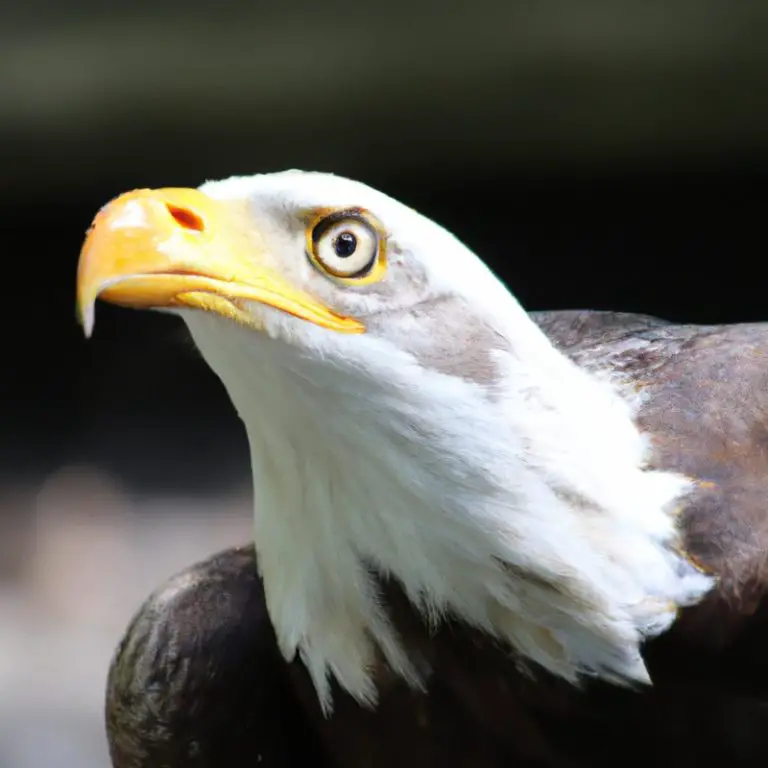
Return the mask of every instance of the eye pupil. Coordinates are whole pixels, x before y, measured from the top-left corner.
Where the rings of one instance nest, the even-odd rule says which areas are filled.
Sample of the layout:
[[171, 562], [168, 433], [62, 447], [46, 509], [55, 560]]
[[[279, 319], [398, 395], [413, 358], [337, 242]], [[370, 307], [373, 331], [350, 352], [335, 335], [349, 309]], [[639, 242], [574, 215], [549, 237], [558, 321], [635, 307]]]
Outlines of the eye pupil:
[[335, 239], [333, 244], [336, 255], [341, 258], [346, 258], [354, 254], [358, 243], [356, 236], [349, 232], [341, 232]]

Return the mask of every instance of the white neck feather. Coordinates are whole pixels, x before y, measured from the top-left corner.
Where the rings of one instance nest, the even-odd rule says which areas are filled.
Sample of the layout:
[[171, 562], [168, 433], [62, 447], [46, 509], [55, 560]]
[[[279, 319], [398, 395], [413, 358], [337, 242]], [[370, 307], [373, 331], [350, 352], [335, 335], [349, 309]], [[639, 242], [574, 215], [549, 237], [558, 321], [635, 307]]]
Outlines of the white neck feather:
[[493, 391], [428, 369], [391, 345], [366, 335], [351, 337], [343, 361], [317, 363], [295, 347], [197, 313], [185, 317], [198, 347], [224, 383], [246, 427], [252, 451], [256, 542], [270, 614], [286, 659], [301, 654], [327, 713], [331, 709], [330, 676], [362, 703], [375, 703], [376, 689], [371, 672], [376, 652], [383, 654], [392, 669], [416, 687], [424, 682], [381, 604], [366, 563], [396, 577], [415, 606], [432, 622], [450, 613], [502, 639], [521, 656], [570, 681], [587, 672], [618, 681], [648, 679], [638, 648], [644, 637], [662, 632], [674, 619], [676, 607], [698, 600], [712, 583], [675, 553], [674, 506], [689, 482], [671, 473], [644, 470], [647, 445], [633, 424], [631, 409], [610, 387], [582, 371], [557, 352], [521, 310], [500, 328], [513, 351], [497, 353], [504, 383]]

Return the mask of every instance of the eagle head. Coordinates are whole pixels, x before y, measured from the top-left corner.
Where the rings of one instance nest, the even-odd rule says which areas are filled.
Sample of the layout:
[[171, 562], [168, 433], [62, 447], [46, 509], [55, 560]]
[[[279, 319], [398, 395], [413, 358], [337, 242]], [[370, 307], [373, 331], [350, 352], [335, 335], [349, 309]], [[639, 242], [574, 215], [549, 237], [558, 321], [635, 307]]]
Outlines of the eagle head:
[[204, 183], [199, 189], [136, 190], [116, 198], [98, 212], [82, 248], [78, 276], [78, 309], [87, 334], [92, 330], [96, 298], [127, 306], [171, 311], [182, 317], [203, 357], [220, 378], [244, 424], [250, 446], [254, 488], [255, 540], [270, 616], [285, 658], [300, 657], [311, 675], [323, 708], [332, 709], [331, 681], [365, 704], [376, 703], [375, 669], [382, 660], [412, 687], [424, 687], [429, 672], [413, 658], [380, 592], [380, 578], [393, 578], [429, 626], [451, 615], [505, 642], [521, 664], [531, 662], [574, 682], [585, 672], [621, 682], [648, 681], [640, 650], [641, 641], [668, 628], [678, 607], [700, 598], [711, 582], [678, 554], [673, 507], [690, 486], [686, 477], [647, 469], [647, 444], [633, 422], [632, 406], [606, 382], [581, 369], [558, 352], [481, 260], [448, 231], [405, 205], [361, 183], [327, 174], [290, 171]]

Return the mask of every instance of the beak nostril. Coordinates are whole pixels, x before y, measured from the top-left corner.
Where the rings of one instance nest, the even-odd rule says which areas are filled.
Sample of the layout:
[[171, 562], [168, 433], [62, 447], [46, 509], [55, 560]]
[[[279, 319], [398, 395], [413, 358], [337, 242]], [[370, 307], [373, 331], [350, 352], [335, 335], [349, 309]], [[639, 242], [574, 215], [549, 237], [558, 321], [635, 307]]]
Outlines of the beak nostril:
[[204, 223], [201, 217], [189, 209], [180, 207], [170, 204], [166, 204], [169, 213], [179, 225], [186, 229], [201, 232], [204, 230]]

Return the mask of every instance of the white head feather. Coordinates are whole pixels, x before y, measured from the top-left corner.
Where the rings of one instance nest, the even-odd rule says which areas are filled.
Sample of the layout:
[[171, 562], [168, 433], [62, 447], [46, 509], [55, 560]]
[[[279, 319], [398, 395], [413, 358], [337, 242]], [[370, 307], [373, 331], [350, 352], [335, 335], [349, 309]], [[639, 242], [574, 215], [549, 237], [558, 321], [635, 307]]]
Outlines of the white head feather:
[[[331, 710], [330, 677], [363, 703], [375, 703], [377, 693], [372, 673], [376, 653], [413, 686], [424, 685], [424, 674], [401, 641], [379, 597], [371, 568], [397, 579], [415, 606], [432, 622], [449, 613], [507, 642], [517, 654], [572, 682], [585, 672], [624, 682], [648, 680], [639, 649], [644, 638], [662, 632], [674, 619], [676, 607], [698, 600], [711, 586], [710, 580], [675, 553], [674, 506], [690, 486], [682, 476], [646, 469], [647, 444], [633, 423], [631, 408], [610, 385], [589, 375], [556, 351], [511, 295], [474, 254], [444, 229], [402, 204], [362, 184], [330, 175], [292, 171], [206, 183], [200, 190], [219, 200], [247, 201], [253, 227], [285, 277], [335, 310], [362, 320], [368, 331], [360, 335], [339, 334], [256, 303], [248, 305], [264, 332], [236, 325], [208, 312], [182, 312], [198, 348], [224, 384], [245, 425], [251, 449], [255, 500], [255, 538], [270, 613], [284, 656], [304, 659], [326, 712]], [[362, 207], [374, 214], [386, 229], [390, 267], [382, 281], [362, 286], [340, 285], [313, 267], [305, 253], [304, 210]]]

